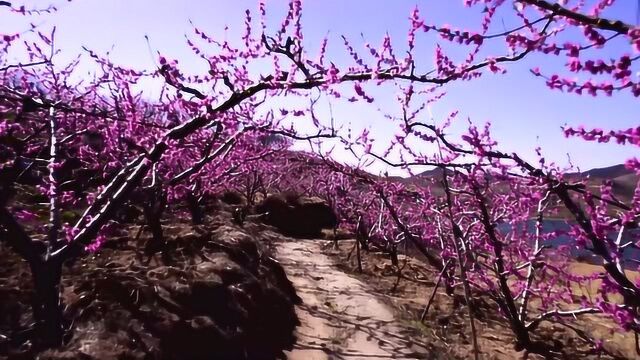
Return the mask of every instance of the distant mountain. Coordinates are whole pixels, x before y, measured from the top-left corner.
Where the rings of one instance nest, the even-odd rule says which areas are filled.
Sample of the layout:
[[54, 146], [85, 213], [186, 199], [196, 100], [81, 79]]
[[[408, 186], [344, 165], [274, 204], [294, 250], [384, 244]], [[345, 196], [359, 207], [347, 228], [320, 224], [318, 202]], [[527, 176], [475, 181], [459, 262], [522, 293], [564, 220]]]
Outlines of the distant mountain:
[[[434, 177], [441, 178], [444, 172], [444, 169], [440, 167], [435, 167], [435, 168], [425, 171], [419, 174], [415, 175], [417, 177]], [[453, 174], [453, 171], [447, 169], [447, 173], [449, 174]]]
[[630, 199], [633, 195], [637, 186], [639, 179], [638, 174], [632, 173], [617, 177], [613, 179], [613, 189], [614, 193], [620, 195], [626, 199]]
[[[600, 168], [594, 168], [587, 171], [566, 173], [565, 176], [571, 179], [584, 179], [588, 178], [592, 180], [597, 180], [601, 181], [606, 180], [612, 180], [619, 178], [628, 180], [637, 179], [635, 172], [626, 168], [623, 163], [611, 166]], [[404, 179], [406, 180], [420, 178], [441, 178], [443, 173], [444, 169], [439, 167], [434, 168]], [[453, 170], [447, 170], [448, 174], [453, 174]]]
[[[612, 183], [613, 193], [623, 201], [630, 201], [634, 193], [640, 178], [635, 172], [625, 168], [624, 164], [620, 164], [611, 166], [599, 168], [595, 168], [581, 172], [566, 173], [564, 178], [570, 181], [577, 181], [584, 180], [589, 189], [597, 194], [601, 185], [609, 179]], [[425, 187], [430, 187], [434, 194], [440, 194], [443, 192], [441, 182], [444, 169], [439, 167], [435, 167], [430, 169], [409, 177], [393, 176], [380, 176], [372, 175], [373, 177], [412, 186]], [[322, 165], [325, 161], [311, 153], [289, 150], [279, 153], [278, 158], [287, 158], [292, 162], [304, 162], [311, 166]], [[447, 174], [453, 174], [452, 170], [447, 169]], [[499, 186], [504, 183], [497, 181], [495, 185]]]
[[[630, 200], [634, 193], [636, 187], [640, 178], [635, 172], [625, 168], [624, 163], [612, 166], [600, 168], [595, 168], [582, 172], [565, 173], [565, 179], [572, 181], [576, 181], [585, 180], [588, 187], [593, 191], [599, 194], [599, 188], [606, 180], [611, 180], [614, 194], [624, 201]], [[432, 186], [439, 187], [438, 181], [433, 180], [441, 180], [444, 169], [437, 167], [407, 178], [394, 177], [393, 180], [408, 184], [423, 186]], [[446, 171], [453, 173], [450, 169]]]
[[592, 179], [601, 179], [605, 180], [608, 179], [612, 179], [623, 176], [627, 175], [634, 174], [634, 172], [628, 169], [622, 164], [620, 164], [602, 168], [595, 168], [584, 172], [578, 173], [568, 173], [567, 175], [571, 177], [578, 176], [583, 178], [588, 177]]
[[[409, 177], [389, 176], [388, 179], [392, 181], [396, 181], [401, 183], [422, 186], [428, 186], [433, 185], [433, 180], [441, 180], [445, 169], [438, 167], [434, 167], [434, 168]], [[447, 169], [447, 174], [453, 174], [453, 171]]]
[[623, 164], [619, 164], [607, 167], [590, 169], [590, 170], [582, 172], [567, 173], [566, 177], [571, 180], [586, 180], [587, 185], [593, 190], [597, 192], [597, 188], [606, 181], [611, 181], [614, 194], [624, 200], [630, 200], [640, 179], [634, 171], [627, 169]]

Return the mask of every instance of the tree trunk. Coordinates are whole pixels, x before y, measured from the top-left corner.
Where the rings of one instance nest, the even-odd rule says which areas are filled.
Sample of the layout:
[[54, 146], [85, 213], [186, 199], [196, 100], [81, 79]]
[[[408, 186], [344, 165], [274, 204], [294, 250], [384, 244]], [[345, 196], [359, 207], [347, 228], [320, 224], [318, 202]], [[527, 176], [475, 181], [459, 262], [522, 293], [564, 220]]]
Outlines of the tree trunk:
[[153, 189], [150, 193], [147, 200], [144, 205], [143, 203], [145, 220], [152, 234], [152, 237], [145, 245], [144, 253], [149, 257], [149, 261], [157, 252], [161, 252], [163, 261], [166, 265], [171, 262], [171, 258], [167, 251], [161, 219], [166, 207], [166, 194], [160, 189]]
[[365, 220], [361, 217], [359, 217], [358, 222], [356, 229], [356, 239], [359, 243], [360, 244], [360, 248], [366, 251], [370, 250], [369, 249], [368, 247], [369, 237], [369, 227]]
[[363, 272], [362, 265], [360, 247], [361, 247], [360, 243], [361, 244], [359, 239], [356, 239], [356, 248], [357, 256], [358, 268], [358, 272], [361, 273]]
[[35, 297], [33, 301], [33, 311], [36, 324], [35, 333], [37, 346], [43, 348], [49, 348], [62, 346], [65, 329], [62, 307], [61, 292], [61, 278], [62, 264], [57, 261], [48, 261], [35, 264], [31, 264], [31, 268], [34, 285]]
[[397, 248], [395, 244], [391, 244], [390, 251], [390, 258], [393, 266], [397, 268], [399, 267], [399, 262], [398, 257]]
[[195, 225], [201, 225], [204, 221], [204, 215], [197, 196], [191, 191], [187, 196], [187, 204], [191, 215], [192, 223]]

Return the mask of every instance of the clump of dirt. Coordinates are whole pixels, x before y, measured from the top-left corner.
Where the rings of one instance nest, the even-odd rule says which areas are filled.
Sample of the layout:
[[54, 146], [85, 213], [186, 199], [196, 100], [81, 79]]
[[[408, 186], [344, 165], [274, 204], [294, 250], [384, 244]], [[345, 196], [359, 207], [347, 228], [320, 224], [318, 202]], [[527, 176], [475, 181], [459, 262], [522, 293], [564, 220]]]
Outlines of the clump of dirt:
[[133, 239], [138, 230], [134, 225], [121, 238], [113, 238], [95, 255], [82, 259], [65, 271], [63, 277], [65, 313], [71, 324], [66, 344], [62, 348], [36, 353], [28, 339], [29, 329], [32, 318], [30, 304], [33, 295], [28, 265], [4, 247], [0, 246], [3, 265], [0, 269], [0, 359], [201, 359], [272, 359], [284, 357], [283, 350], [290, 349], [295, 342], [294, 329], [299, 323], [294, 307], [300, 300], [282, 268], [262, 242], [259, 234], [234, 226], [228, 213], [221, 213], [202, 226], [192, 226], [175, 219], [165, 229], [172, 263], [165, 264], [156, 258], [149, 262], [141, 261], [137, 244]]
[[219, 195], [220, 201], [221, 201], [226, 204], [235, 205], [244, 205], [246, 204], [246, 200], [244, 196], [240, 193], [236, 191], [228, 190], [230, 191], [226, 191]]
[[259, 214], [264, 214], [263, 219], [265, 223], [272, 225], [279, 229], [284, 235], [301, 238], [319, 238], [323, 229], [336, 227], [338, 220], [336, 214], [326, 201], [317, 197], [307, 197], [287, 192], [279, 194], [272, 194], [268, 196], [259, 204], [255, 208], [255, 212]]

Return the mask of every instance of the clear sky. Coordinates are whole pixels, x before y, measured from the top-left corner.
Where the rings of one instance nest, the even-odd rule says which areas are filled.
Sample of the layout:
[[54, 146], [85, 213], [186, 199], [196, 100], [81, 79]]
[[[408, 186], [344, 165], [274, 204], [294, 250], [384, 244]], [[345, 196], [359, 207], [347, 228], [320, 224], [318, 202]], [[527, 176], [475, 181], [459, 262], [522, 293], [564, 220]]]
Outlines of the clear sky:
[[[433, 114], [437, 119], [459, 108], [462, 120], [468, 118], [480, 124], [491, 120], [494, 135], [505, 151], [517, 151], [531, 159], [535, 147], [539, 145], [548, 159], [565, 165], [568, 152], [573, 162], [584, 170], [621, 163], [627, 158], [639, 155], [637, 150], [629, 146], [589, 143], [576, 139], [565, 139], [560, 129], [563, 124], [610, 128], [624, 128], [640, 126], [640, 107], [638, 99], [626, 94], [595, 98], [549, 91], [542, 80], [532, 76], [528, 70], [536, 65], [548, 70], [559, 69], [563, 62], [534, 55], [520, 63], [508, 67], [509, 74], [502, 76], [486, 76], [476, 81], [453, 84], [447, 87], [447, 97], [433, 106]], [[110, 49], [114, 62], [147, 69], [154, 69], [156, 57], [149, 52], [144, 36], [149, 35], [153, 49], [180, 60], [183, 68], [202, 69], [203, 63], [192, 56], [185, 42], [185, 34], [193, 32], [189, 20], [215, 37], [223, 38], [225, 25], [229, 26], [228, 37], [238, 38], [243, 30], [244, 9], [257, 10], [257, 0], [183, 0], [75, 0], [71, 2], [51, 0], [61, 9], [58, 13], [33, 19], [43, 31], [57, 25], [56, 44], [64, 52], [60, 61], [80, 53], [83, 45], [102, 53]], [[458, 28], [479, 29], [480, 9], [464, 9], [462, 0], [305, 0], [304, 5], [303, 25], [305, 34], [305, 45], [312, 54], [316, 53], [320, 40], [328, 33], [330, 38], [330, 59], [338, 63], [350, 63], [339, 36], [344, 34], [360, 47], [365, 41], [379, 45], [385, 32], [389, 32], [400, 48], [404, 45], [408, 28], [407, 17], [417, 3], [427, 23], [448, 24]], [[351, 123], [356, 129], [369, 125], [374, 136], [388, 138], [392, 131], [375, 106], [337, 104], [334, 110], [336, 121]], [[638, 1], [634, 0], [618, 0], [616, 6], [605, 15], [631, 23], [636, 23]], [[23, 19], [0, 8], [0, 34], [28, 29]], [[433, 45], [445, 42], [431, 35], [418, 38], [420, 55], [427, 70], [433, 63]], [[384, 113], [398, 111], [390, 90], [375, 90], [376, 104]], [[286, 10], [287, 2], [283, 0], [267, 1], [270, 25], [276, 27]], [[500, 14], [494, 30], [501, 31], [517, 23], [515, 19]], [[617, 43], [605, 52], [605, 57], [632, 51], [627, 44]], [[49, 4], [47, 0], [32, 1], [13, 1], [14, 5]], [[498, 46], [488, 48], [500, 56], [505, 52], [501, 41]]]

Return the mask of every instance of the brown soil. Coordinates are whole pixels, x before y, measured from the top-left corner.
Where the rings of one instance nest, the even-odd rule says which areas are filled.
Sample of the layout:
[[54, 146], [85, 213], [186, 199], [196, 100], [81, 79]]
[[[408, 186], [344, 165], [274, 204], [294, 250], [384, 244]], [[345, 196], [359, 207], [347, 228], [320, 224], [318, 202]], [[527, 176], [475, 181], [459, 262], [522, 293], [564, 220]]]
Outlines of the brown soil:
[[[363, 273], [358, 272], [353, 240], [340, 240], [338, 249], [333, 249], [332, 242], [324, 241], [323, 251], [339, 268], [367, 285], [369, 293], [392, 309], [397, 321], [417, 330], [411, 335], [415, 343], [429, 344], [430, 349], [437, 352], [441, 358], [462, 359], [473, 359], [473, 352], [467, 307], [460, 301], [461, 293], [454, 298], [447, 295], [440, 286], [423, 323], [419, 320], [434, 286], [439, 273], [418, 259], [399, 255], [400, 266], [404, 268], [398, 281], [398, 273], [387, 255], [377, 252], [362, 252]], [[605, 348], [609, 354], [594, 354], [590, 346], [573, 332], [562, 326], [543, 323], [534, 339], [548, 345], [550, 351], [547, 358], [570, 359], [605, 359], [614, 358], [631, 359], [635, 357], [633, 334], [612, 330], [618, 328], [610, 319], [597, 315], [582, 316], [574, 325], [585, 330], [586, 334], [597, 339], [603, 339]], [[514, 337], [506, 322], [498, 315], [498, 311], [489, 298], [475, 294], [474, 299], [477, 304], [474, 313], [482, 359], [543, 359], [543, 356], [514, 351]], [[594, 269], [575, 264], [583, 271], [596, 271]]]
[[204, 226], [194, 227], [175, 218], [164, 227], [169, 246], [167, 250], [175, 262], [168, 265], [162, 263], [159, 256], [148, 264], [139, 260], [138, 245], [132, 240], [139, 227], [131, 226], [119, 237], [112, 238], [96, 255], [82, 259], [64, 271], [64, 299], [67, 317], [74, 321], [66, 343], [61, 349], [39, 351], [33, 349], [28, 334], [32, 318], [30, 304], [33, 296], [30, 275], [26, 263], [0, 245], [0, 258], [4, 259], [0, 271], [0, 359], [267, 359], [284, 358], [283, 349], [291, 348], [295, 340], [292, 332], [298, 323], [294, 308], [299, 299], [281, 267], [263, 244], [268, 233], [250, 232], [231, 224], [230, 213], [220, 212]]

